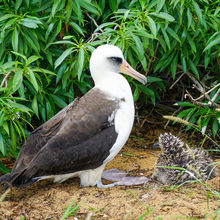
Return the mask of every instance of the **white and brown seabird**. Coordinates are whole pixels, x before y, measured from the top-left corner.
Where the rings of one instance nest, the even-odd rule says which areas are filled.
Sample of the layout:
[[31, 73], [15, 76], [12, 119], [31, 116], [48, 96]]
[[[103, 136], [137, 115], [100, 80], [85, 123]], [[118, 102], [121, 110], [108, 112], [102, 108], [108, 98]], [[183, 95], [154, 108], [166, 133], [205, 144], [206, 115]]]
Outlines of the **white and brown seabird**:
[[50, 178], [54, 178], [54, 182], [62, 182], [69, 178], [77, 176], [80, 178], [80, 183], [82, 187], [90, 186], [107, 187], [117, 185], [115, 184], [103, 185], [101, 181], [101, 176], [105, 165], [116, 156], [127, 140], [132, 129], [134, 117], [134, 104], [131, 89], [127, 81], [119, 72], [129, 75], [141, 82], [146, 84], [146, 77], [135, 71], [126, 61], [123, 56], [122, 52], [118, 47], [111, 45], [103, 45], [95, 49], [90, 60], [90, 69], [95, 85], [89, 92], [79, 99], [75, 100], [52, 118], [34, 131], [27, 139], [26, 144], [23, 145], [11, 173], [0, 177], [0, 183], [6, 183], [18, 188], [27, 186], [39, 180]]

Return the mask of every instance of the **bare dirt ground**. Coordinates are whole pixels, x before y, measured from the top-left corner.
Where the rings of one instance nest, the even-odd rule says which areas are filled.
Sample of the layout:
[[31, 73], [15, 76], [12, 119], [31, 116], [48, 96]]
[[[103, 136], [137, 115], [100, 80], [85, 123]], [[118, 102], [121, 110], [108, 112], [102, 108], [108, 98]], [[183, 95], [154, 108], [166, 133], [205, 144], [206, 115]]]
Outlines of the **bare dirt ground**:
[[[42, 181], [24, 189], [13, 189], [0, 205], [0, 219], [56, 219], [60, 219], [64, 213], [67, 206], [74, 200], [73, 207], [78, 205], [79, 209], [66, 219], [98, 219], [102, 220], [141, 219], [220, 219], [220, 200], [212, 195], [203, 186], [198, 183], [187, 184], [180, 187], [170, 187], [164, 186], [153, 180], [141, 185], [135, 186], [118, 186], [113, 188], [101, 189], [96, 187], [82, 188], [79, 187], [79, 181], [76, 177], [61, 184], [54, 184], [48, 181]], [[156, 140], [158, 135], [164, 131], [154, 129], [153, 134], [151, 130], [148, 133], [148, 139], [143, 138], [131, 137], [126, 145], [118, 155], [107, 165], [106, 169], [117, 168], [123, 170], [128, 171], [131, 176], [146, 176], [151, 177], [159, 151], [150, 149], [144, 146], [151, 146]], [[212, 189], [220, 192], [220, 176], [206, 182]], [[108, 183], [106, 180], [102, 182]]]

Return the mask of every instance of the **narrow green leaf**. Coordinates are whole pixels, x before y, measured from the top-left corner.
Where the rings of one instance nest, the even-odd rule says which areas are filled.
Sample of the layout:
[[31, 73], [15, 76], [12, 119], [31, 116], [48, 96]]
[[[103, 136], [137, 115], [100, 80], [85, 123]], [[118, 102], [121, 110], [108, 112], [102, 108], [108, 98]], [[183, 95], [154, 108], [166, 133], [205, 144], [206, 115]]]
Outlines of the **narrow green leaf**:
[[34, 87], [37, 92], [38, 90], [38, 85], [34, 72], [30, 69], [32, 68], [27, 68], [28, 70], [29, 75], [30, 79], [30, 81]]
[[16, 26], [15, 26], [12, 36], [12, 44], [13, 50], [17, 52], [18, 50], [18, 32]]
[[188, 59], [188, 61], [190, 68], [198, 80], [200, 78], [199, 75], [198, 71], [195, 64], [193, 63], [191, 59]]
[[14, 122], [10, 121], [10, 131], [11, 141], [12, 147], [14, 154], [16, 151], [16, 141], [17, 137], [16, 139], [16, 133], [14, 128], [13, 123]]
[[30, 57], [29, 57], [27, 61], [26, 65], [28, 65], [37, 60], [40, 58], [41, 58], [41, 57], [34, 55]]
[[187, 21], [188, 25], [187, 28], [188, 30], [191, 26], [193, 17], [192, 19], [192, 15], [188, 6], [187, 12], [187, 16], [188, 22]]
[[41, 117], [45, 123], [46, 120], [46, 113], [45, 106], [39, 105], [39, 110]]
[[38, 105], [37, 99], [37, 95], [35, 95], [31, 105], [32, 107], [33, 112], [37, 115], [38, 119], [39, 118]]
[[210, 61], [210, 57], [211, 58], [209, 53], [206, 51], [205, 53], [204, 60], [205, 70], [207, 68]]
[[15, 74], [13, 78], [13, 86], [12, 84], [13, 94], [16, 90], [17, 92], [17, 90], [20, 86], [22, 82], [23, 78], [23, 73], [21, 69], [18, 69]]
[[151, 17], [147, 16], [147, 20], [149, 25], [149, 29], [150, 28], [152, 33], [154, 37], [155, 38], [156, 38], [157, 30], [156, 29], [156, 25], [154, 21]]
[[194, 1], [192, 2], [197, 15], [200, 21], [202, 21], [202, 14], [201, 10], [199, 6], [196, 2], [197, 1]]
[[23, 30], [26, 35], [28, 35], [36, 47], [39, 52], [41, 49], [39, 42], [38, 35], [40, 34], [37, 34], [35, 30], [26, 29], [24, 30]]
[[23, 0], [16, 0], [15, 5], [15, 10], [17, 11], [21, 5]]
[[181, 42], [177, 34], [176, 35], [176, 31], [175, 33], [169, 26], [167, 29], [167, 32], [175, 39], [180, 43]]
[[54, 113], [52, 109], [51, 103], [50, 103], [49, 99], [45, 97], [46, 105], [46, 110], [47, 120], [48, 120], [53, 117]]
[[4, 157], [6, 155], [5, 146], [4, 145], [3, 138], [0, 132], [0, 150]]
[[160, 78], [151, 76], [147, 76], [147, 83], [159, 82], [164, 81]]
[[58, 84], [58, 83], [62, 77], [64, 73], [67, 68], [67, 64], [65, 63], [63, 63], [59, 68], [57, 73], [56, 80], [56, 84]]
[[187, 36], [187, 32], [185, 28], [184, 29], [181, 35], [181, 47], [185, 41]]
[[135, 49], [137, 50], [137, 54], [140, 60], [142, 60], [144, 57], [144, 50], [143, 45], [139, 37], [133, 34], [131, 34], [131, 35], [135, 42]]
[[54, 3], [52, 7], [51, 13], [53, 17], [54, 17], [57, 11], [60, 1], [58, 0], [54, 0]]
[[33, 22], [35, 21], [27, 18], [24, 18], [20, 20], [20, 23], [24, 26], [26, 27], [35, 29], [39, 27], [38, 26], [36, 22]]
[[99, 31], [99, 30], [109, 26], [113, 26], [117, 25], [117, 23], [111, 22], [108, 22], [104, 23], [97, 27], [94, 31], [94, 33]]
[[55, 95], [51, 94], [51, 96], [53, 99], [55, 104], [59, 106], [61, 108], [63, 108], [67, 106], [66, 102], [64, 101], [59, 97]]
[[28, 8], [29, 8], [30, 2], [30, 0], [25, 0], [25, 2]]
[[5, 36], [5, 31], [7, 34], [6, 30], [10, 28], [17, 20], [17, 18], [13, 18], [9, 20], [2, 26], [4, 27], [1, 27], [1, 33], [0, 31], [1, 37], [0, 41], [4, 42], [3, 41]]
[[87, 10], [87, 11], [93, 13], [91, 14], [95, 14], [99, 16], [101, 15], [100, 9], [97, 7], [99, 6], [92, 3], [88, 0], [80, 0], [79, 3], [81, 6], [82, 7]]
[[147, 33], [147, 31], [143, 30], [132, 30], [133, 33], [138, 35], [139, 36], [146, 37], [147, 38], [154, 39], [154, 36], [151, 34]]
[[26, 63], [27, 61], [27, 59], [24, 55], [14, 51], [11, 51], [12, 53], [23, 58]]
[[148, 14], [153, 15], [155, 16], [166, 20], [170, 22], [172, 22], [176, 19], [175, 18], [167, 13], [163, 12], [155, 13], [157, 12], [153, 12]]
[[78, 80], [80, 80], [81, 74], [83, 69], [84, 63], [84, 50], [82, 46], [81, 45], [77, 59], [77, 67], [78, 65], [77, 72]]
[[53, 75], [57, 75], [55, 73], [49, 70], [38, 67], [34, 67], [36, 68], [32, 68], [32, 71], [37, 72], [39, 72], [48, 74]]
[[164, 51], [165, 52], [167, 52], [166, 42], [165, 42], [163, 37], [160, 35], [156, 37], [158, 38], [156, 39], [158, 39], [160, 44]]
[[155, 96], [153, 90], [152, 90], [149, 88], [145, 86], [143, 86], [138, 84], [138, 89], [139, 87], [140, 91], [147, 95], [151, 96]]
[[171, 69], [173, 80], [175, 79], [177, 66], [177, 60], [178, 56], [177, 53], [171, 64], [171, 68], [170, 66]]
[[109, 1], [109, 6], [112, 12], [114, 12], [118, 10], [118, 7], [117, 0], [109, 0], [108, 3]]
[[72, 28], [79, 33], [84, 36], [84, 34], [81, 28], [82, 27], [78, 27], [80, 26], [74, 22], [71, 22], [69, 23]]
[[[63, 40], [61, 41], [57, 41], [50, 44], [55, 44], [53, 45], [58, 44], [65, 44], [76, 45], [72, 42], [67, 40]], [[65, 39], [66, 39], [66, 37], [62, 38]]]
[[0, 22], [12, 17], [16, 17], [16, 15], [14, 14], [6, 14], [0, 17]]
[[72, 14], [72, 9], [71, 0], [68, 0], [66, 6], [65, 11], [66, 9], [65, 23], [68, 23], [69, 19], [70, 21], [71, 12]]
[[[31, 48], [38, 53], [39, 50], [35, 41], [34, 43], [33, 41], [30, 37], [30, 36], [25, 33], [23, 33], [24, 38], [26, 39], [27, 43], [29, 46]], [[26, 45], [25, 43], [24, 45]]]
[[170, 51], [171, 48], [170, 43], [170, 42], [169, 38], [166, 32], [162, 26], [161, 25], [161, 29], [166, 43]]
[[187, 39], [191, 47], [194, 52], [197, 52], [196, 48], [196, 44], [195, 43], [192, 39], [189, 33], [187, 33]]
[[187, 69], [185, 57], [183, 53], [181, 53], [181, 64], [183, 68], [184, 72], [185, 74], [187, 70]]
[[69, 48], [65, 50], [62, 54], [55, 62], [55, 68], [56, 68], [62, 63], [65, 58], [71, 54], [74, 49], [73, 48]]
[[72, 8], [76, 15], [80, 23], [81, 23], [83, 19], [82, 18], [82, 11], [79, 4], [79, 0], [72, 0], [74, 1], [70, 1]]
[[215, 118], [212, 124], [212, 132], [214, 137], [215, 137], [219, 129], [219, 123], [217, 119], [218, 118]]
[[[203, 120], [202, 121], [202, 134], [205, 134], [207, 127], [211, 118], [212, 117], [207, 117]], [[208, 111], [207, 114], [208, 116]]]
[[47, 42], [50, 32], [51, 34], [52, 28], [53, 30], [54, 23], [50, 23], [45, 34], [45, 39]]
[[5, 121], [2, 126], [3, 126], [4, 129], [7, 134], [10, 135], [9, 127], [7, 121]]
[[177, 117], [182, 118], [186, 118], [188, 114], [192, 114], [196, 109], [197, 108], [188, 108], [188, 109], [181, 111], [177, 116]]
[[214, 39], [216, 40], [211, 41], [205, 48], [203, 52], [211, 48], [216, 45], [220, 44], [220, 35], [219, 35]]
[[187, 107], [185, 106], [190, 107], [194, 107], [197, 105], [190, 103], [192, 102], [188, 102], [184, 101], [186, 102], [178, 102], [176, 103], [177, 105]]
[[136, 85], [135, 90], [133, 95], [133, 99], [135, 103], [138, 99], [139, 97], [139, 90], [137, 86]]
[[162, 8], [165, 2], [165, 0], [158, 0], [157, 3], [156, 12], [159, 12]]
[[30, 112], [32, 112], [32, 110], [26, 106], [15, 102], [10, 102], [10, 105], [11, 107], [19, 109], [19, 111]]
[[18, 87], [19, 96], [23, 98], [25, 98], [25, 89], [23, 83], [21, 83], [19, 89]]
[[61, 32], [62, 26], [62, 20], [60, 20], [57, 26], [56, 31], [57, 34]]
[[215, 17], [218, 13], [219, 15], [220, 9], [220, 7], [217, 7], [215, 12], [214, 15]]

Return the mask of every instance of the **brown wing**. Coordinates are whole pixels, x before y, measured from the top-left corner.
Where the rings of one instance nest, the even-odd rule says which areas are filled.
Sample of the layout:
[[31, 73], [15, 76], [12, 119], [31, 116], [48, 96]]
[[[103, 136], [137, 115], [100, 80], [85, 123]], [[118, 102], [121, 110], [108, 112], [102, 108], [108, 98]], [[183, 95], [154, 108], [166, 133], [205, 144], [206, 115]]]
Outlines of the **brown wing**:
[[117, 134], [115, 131], [114, 124], [108, 119], [115, 117], [110, 117], [119, 107], [119, 103], [124, 100], [112, 100], [110, 99], [98, 89], [93, 89], [80, 99], [76, 101], [65, 110], [63, 110], [57, 115], [34, 132], [33, 133], [28, 140], [26, 145], [23, 146], [11, 175], [11, 182], [13, 185], [18, 187], [28, 185], [32, 182], [33, 177], [36, 177], [44, 175], [71, 173], [76, 171], [95, 168], [101, 165], [105, 158], [109, 155], [109, 151], [117, 138]]
[[39, 127], [32, 132], [27, 139], [25, 144], [22, 147], [15, 163], [12, 170], [11, 174], [19, 173], [22, 170], [26, 167], [33, 158], [46, 143], [53, 137], [54, 137], [59, 130], [64, 118], [66, 117], [67, 113], [68, 112], [72, 110], [74, 106], [76, 106], [79, 100], [75, 98], [75, 100], [59, 112], [49, 120]]

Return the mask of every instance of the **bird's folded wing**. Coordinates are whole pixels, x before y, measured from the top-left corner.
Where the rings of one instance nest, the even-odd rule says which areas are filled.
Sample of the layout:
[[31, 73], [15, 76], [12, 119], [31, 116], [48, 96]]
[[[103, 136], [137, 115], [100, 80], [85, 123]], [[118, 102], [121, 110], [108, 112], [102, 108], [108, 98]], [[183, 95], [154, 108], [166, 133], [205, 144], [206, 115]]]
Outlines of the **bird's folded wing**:
[[77, 105], [78, 101], [77, 97], [75, 100], [59, 112], [49, 120], [33, 131], [28, 137], [25, 144], [22, 147], [19, 154], [17, 159], [13, 167], [12, 172], [20, 172], [23, 168], [27, 166], [27, 165], [45, 144], [58, 132], [63, 120], [66, 116], [68, 111], [69, 111], [74, 108], [73, 107]]
[[[30, 142], [26, 144], [20, 154], [16, 165], [22, 164], [14, 169], [13, 179], [12, 184], [16, 186], [28, 183], [32, 178], [45, 175], [55, 175], [75, 172], [80, 170], [91, 169], [95, 168], [101, 165], [105, 158], [109, 155], [109, 151], [117, 138], [117, 134], [114, 127], [114, 115], [119, 107], [121, 100], [113, 100], [109, 99], [97, 89], [93, 89], [83, 97], [71, 108], [62, 115], [61, 119], [56, 123], [52, 120], [47, 124], [43, 125], [41, 129], [46, 127], [50, 138], [45, 141], [40, 142], [44, 144], [39, 147], [37, 153], [35, 146], [30, 146]], [[44, 138], [45, 133], [40, 132], [36, 138]], [[50, 122], [54, 126], [47, 126]], [[30, 161], [27, 163], [22, 161]], [[25, 149], [30, 148], [29, 151]], [[52, 127], [55, 128], [53, 131]]]

